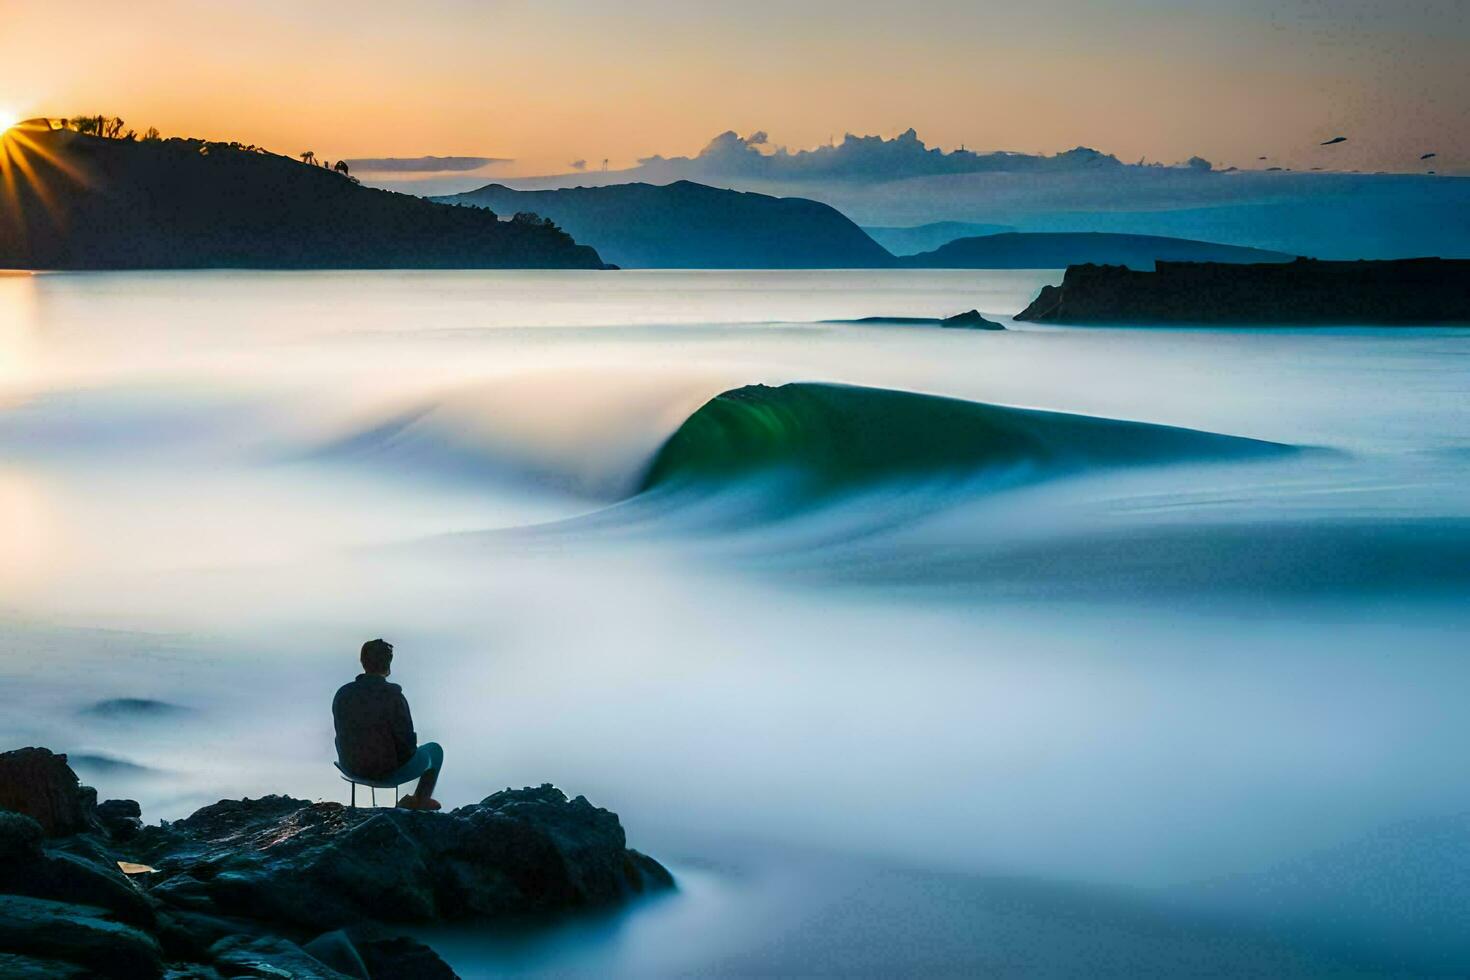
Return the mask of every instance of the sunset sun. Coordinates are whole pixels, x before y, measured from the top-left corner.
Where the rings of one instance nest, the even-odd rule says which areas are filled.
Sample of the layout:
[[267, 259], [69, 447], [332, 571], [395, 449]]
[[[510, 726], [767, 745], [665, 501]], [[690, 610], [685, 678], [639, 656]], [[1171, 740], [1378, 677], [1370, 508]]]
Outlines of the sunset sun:
[[4, 133], [12, 128], [20, 122], [19, 114], [5, 107], [0, 106], [0, 133]]

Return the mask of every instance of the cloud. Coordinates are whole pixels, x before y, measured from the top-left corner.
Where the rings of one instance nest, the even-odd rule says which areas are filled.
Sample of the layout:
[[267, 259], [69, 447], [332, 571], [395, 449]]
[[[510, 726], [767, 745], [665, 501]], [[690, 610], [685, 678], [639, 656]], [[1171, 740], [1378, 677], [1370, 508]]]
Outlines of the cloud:
[[570, 163], [569, 166], [576, 171], [583, 171], [586, 169], [587, 163], [585, 159], [580, 159]]
[[631, 176], [661, 179], [750, 178], [774, 180], [832, 179], [862, 181], [882, 181], [943, 174], [982, 172], [1067, 172], [1124, 167], [1116, 157], [1083, 146], [1050, 156], [1003, 152], [978, 153], [964, 148], [947, 152], [927, 146], [912, 128], [894, 137], [846, 135], [840, 143], [797, 151], [771, 146], [767, 132], [759, 131], [743, 137], [733, 130], [719, 134], [693, 157], [666, 157], [656, 155], [639, 159], [639, 166], [623, 173]]
[[346, 161], [353, 170], [368, 173], [440, 173], [474, 171], [494, 164], [511, 163], [512, 159], [469, 156], [423, 156], [407, 158], [394, 157], [350, 159]]

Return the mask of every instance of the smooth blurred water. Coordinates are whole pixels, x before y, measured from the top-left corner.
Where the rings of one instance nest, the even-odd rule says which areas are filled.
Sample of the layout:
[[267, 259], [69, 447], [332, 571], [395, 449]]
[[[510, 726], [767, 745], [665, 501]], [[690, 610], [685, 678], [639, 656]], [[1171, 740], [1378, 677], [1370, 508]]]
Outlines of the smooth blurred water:
[[[435, 937], [463, 974], [1143, 973], [1470, 969], [1470, 954], [1441, 922], [1470, 909], [1470, 849], [1455, 846], [1470, 797], [1463, 770], [1470, 545], [1470, 333], [1428, 329], [1204, 330], [1036, 328], [1008, 321], [1055, 272], [185, 273], [0, 276], [0, 742], [65, 749], [103, 795], [139, 798], [149, 819], [174, 818], [228, 794], [346, 798], [330, 767], [330, 698], [366, 637], [388, 636], [421, 733], [447, 745], [442, 800], [462, 805], [503, 786], [552, 782], [621, 813], [632, 843], [676, 867], [681, 893], [615, 917], [508, 934], [478, 928]], [[1060, 473], [1016, 472], [892, 480], [796, 510], [779, 508], [780, 484], [751, 480], [676, 499], [628, 500], [658, 445], [709, 397], [734, 386], [799, 380], [844, 382], [1205, 430], [1308, 447], [1290, 457]], [[871, 315], [942, 316], [974, 307], [1007, 320], [1005, 334], [822, 322]], [[159, 699], [187, 710], [154, 718], [99, 717], [86, 706], [115, 696]]]

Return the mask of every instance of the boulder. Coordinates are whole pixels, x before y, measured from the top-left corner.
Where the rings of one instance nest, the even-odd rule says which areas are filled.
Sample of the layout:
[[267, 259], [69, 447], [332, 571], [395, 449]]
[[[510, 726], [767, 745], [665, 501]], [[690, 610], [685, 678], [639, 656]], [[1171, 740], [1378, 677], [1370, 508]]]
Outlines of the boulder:
[[142, 829], [141, 806], [134, 800], [108, 800], [96, 805], [96, 818], [101, 827], [113, 838], [120, 841], [129, 839]]
[[429, 946], [408, 937], [357, 940], [356, 947], [372, 980], [460, 980], [459, 976]]
[[[41, 748], [0, 754], [8, 809], [0, 809], [0, 977], [83, 977], [221, 980], [226, 977], [294, 977], [303, 980], [456, 980], [453, 970], [423, 943], [384, 931], [386, 923], [481, 918], [511, 919], [605, 906], [648, 890], [672, 887], [673, 879], [657, 861], [628, 848], [618, 816], [579, 797], [570, 800], [552, 785], [500, 792], [449, 813], [349, 808], [282, 797], [218, 802], [172, 824], [143, 828], [138, 804], [120, 799], [96, 805], [94, 793], [81, 785], [62, 756]], [[157, 872], [128, 877], [118, 861], [151, 865]], [[302, 946], [306, 935], [334, 929]]]
[[[96, 907], [106, 910], [120, 921], [147, 929], [154, 924], [153, 904], [105, 857], [99, 859], [84, 846], [79, 854], [59, 849], [44, 850], [42, 829], [35, 820], [20, 814], [0, 811], [0, 893], [16, 895]], [[72, 837], [69, 842], [86, 840]]]
[[0, 874], [4, 867], [20, 862], [27, 862], [41, 859], [44, 832], [40, 824], [34, 819], [23, 814], [0, 809]]
[[344, 930], [335, 930], [326, 933], [305, 944], [302, 949], [321, 962], [342, 974], [361, 980], [376, 980], [370, 971], [352, 940]]
[[64, 962], [60, 960], [38, 958], [8, 953], [0, 953], [0, 976], [12, 980], [84, 980], [95, 975], [86, 968], [76, 964]]
[[402, 922], [531, 915], [607, 905], [647, 890], [672, 886], [672, 876], [656, 861], [628, 848], [618, 816], [579, 797], [571, 801], [549, 784], [538, 788], [501, 791], [476, 804], [445, 813], [393, 810], [352, 810], [336, 803], [311, 803], [280, 796], [217, 803], [171, 825], [146, 828], [131, 845], [135, 855], [161, 872], [150, 893], [167, 904], [331, 930], [363, 920]]
[[221, 940], [209, 949], [212, 960], [231, 977], [289, 978], [293, 980], [352, 980], [352, 975], [337, 971], [311, 955], [296, 944], [281, 938], [231, 936]]
[[145, 932], [115, 921], [102, 909], [35, 898], [0, 894], [0, 950], [28, 957], [57, 960], [87, 968], [88, 975], [129, 980], [160, 977], [163, 969], [161, 950], [156, 940]]
[[156, 922], [154, 908], [145, 895], [113, 866], [99, 865], [86, 858], [63, 852], [49, 852], [36, 861], [0, 866], [0, 892], [96, 907], [104, 910], [120, 921], [144, 929], [151, 929]]
[[43, 748], [31, 747], [0, 753], [0, 808], [28, 815], [38, 822], [48, 838], [95, 830], [96, 792], [90, 788], [82, 786], [68, 765], [66, 756]]

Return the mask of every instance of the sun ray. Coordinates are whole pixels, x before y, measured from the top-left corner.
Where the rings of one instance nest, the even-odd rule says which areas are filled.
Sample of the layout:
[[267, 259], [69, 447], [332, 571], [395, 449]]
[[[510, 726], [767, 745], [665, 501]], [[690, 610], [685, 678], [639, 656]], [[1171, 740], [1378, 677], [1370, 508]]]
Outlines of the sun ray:
[[58, 177], [85, 186], [90, 183], [81, 169], [62, 157], [57, 150], [34, 138], [33, 133], [50, 128], [51, 124], [37, 121], [12, 126], [0, 133], [0, 214], [8, 225], [13, 225], [18, 244], [24, 249], [30, 237], [27, 212], [33, 210], [43, 211], [54, 227], [60, 230], [63, 226], [65, 217], [58, 198], [58, 188], [53, 186]]
[[5, 134], [5, 138], [13, 140], [26, 150], [38, 157], [51, 167], [60, 171], [68, 177], [80, 184], [86, 185], [88, 183], [85, 173], [56, 153], [38, 143], [28, 135], [25, 127], [18, 127]]

